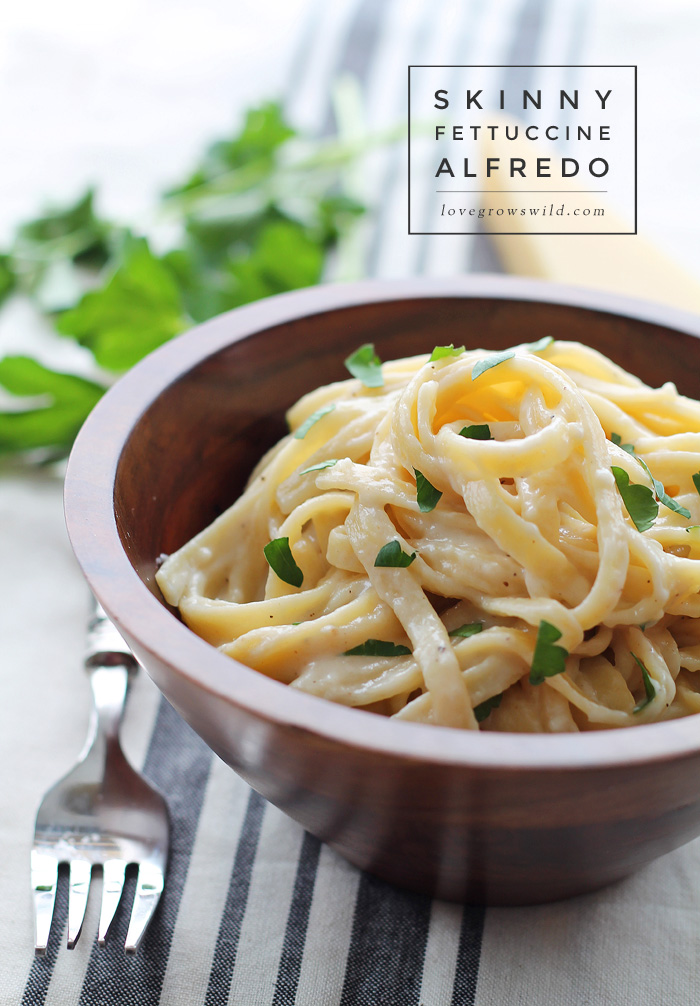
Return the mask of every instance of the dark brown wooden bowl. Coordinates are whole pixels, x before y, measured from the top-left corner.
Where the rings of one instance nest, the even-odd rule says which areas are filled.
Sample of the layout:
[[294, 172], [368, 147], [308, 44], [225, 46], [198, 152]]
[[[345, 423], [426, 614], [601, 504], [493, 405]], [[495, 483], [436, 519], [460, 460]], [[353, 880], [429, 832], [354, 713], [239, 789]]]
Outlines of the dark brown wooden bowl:
[[209, 745], [259, 792], [359, 866], [400, 885], [449, 899], [513, 905], [551, 900], [598, 888], [627, 874], [700, 834], [700, 718], [694, 716], [668, 723], [575, 735], [482, 734], [397, 722], [295, 691], [227, 658], [189, 631], [163, 602], [154, 580], [156, 558], [177, 548], [235, 500], [257, 458], [285, 431], [284, 412], [304, 391], [345, 376], [342, 359], [360, 344], [373, 340], [383, 360], [431, 350], [436, 343], [499, 348], [548, 335], [587, 342], [655, 386], [672, 379], [685, 394], [700, 394], [700, 319], [659, 306], [530, 281], [482, 275], [459, 279], [328, 286], [276, 297], [214, 319], [164, 346], [127, 374], [103, 399], [85, 424], [71, 456], [66, 483], [66, 515], [73, 546], [91, 587], [167, 698]]

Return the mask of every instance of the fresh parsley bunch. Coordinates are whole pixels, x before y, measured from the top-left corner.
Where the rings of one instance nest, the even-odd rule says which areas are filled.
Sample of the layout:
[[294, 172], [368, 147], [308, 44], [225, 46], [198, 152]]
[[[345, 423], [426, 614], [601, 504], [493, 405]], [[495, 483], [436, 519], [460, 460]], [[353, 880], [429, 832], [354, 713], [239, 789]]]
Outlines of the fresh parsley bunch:
[[226, 310], [274, 294], [311, 285], [320, 281], [327, 255], [364, 207], [341, 191], [341, 171], [360, 151], [335, 139], [315, 142], [305, 141], [286, 122], [278, 103], [266, 103], [249, 111], [238, 135], [212, 145], [190, 178], [164, 195], [161, 209], [180, 237], [166, 254], [157, 254], [147, 236], [97, 215], [93, 191], [86, 192], [75, 204], [20, 226], [11, 248], [0, 256], [0, 304], [13, 294], [28, 296], [60, 336], [74, 339], [91, 353], [95, 364], [96, 379], [59, 372], [26, 355], [0, 358], [0, 384], [9, 393], [11, 406], [0, 412], [0, 456], [18, 455], [31, 462], [64, 458], [85, 418], [114, 378], [158, 346], [189, 327]]

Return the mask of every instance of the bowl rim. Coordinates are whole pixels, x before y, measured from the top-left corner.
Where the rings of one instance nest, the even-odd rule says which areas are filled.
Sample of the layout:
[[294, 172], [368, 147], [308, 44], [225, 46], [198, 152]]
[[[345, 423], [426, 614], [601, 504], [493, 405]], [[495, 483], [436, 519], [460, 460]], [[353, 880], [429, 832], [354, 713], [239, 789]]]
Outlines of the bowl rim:
[[232, 310], [194, 327], [154, 351], [121, 377], [97, 404], [78, 435], [67, 466], [64, 501], [69, 538], [85, 578], [119, 630], [139, 644], [141, 650], [168, 665], [177, 676], [271, 724], [306, 731], [325, 741], [414, 761], [512, 771], [576, 769], [594, 770], [690, 756], [700, 752], [700, 714], [660, 723], [575, 734], [524, 734], [468, 731], [396, 721], [342, 705], [293, 689], [237, 662], [218, 652], [175, 618], [142, 581], [125, 552], [117, 530], [114, 503], [114, 485], [118, 461], [127, 438], [136, 421], [167, 387], [207, 358], [235, 342], [286, 322], [369, 303], [438, 298], [530, 301], [560, 305], [639, 320], [700, 338], [700, 317], [665, 305], [583, 288], [501, 275], [474, 274], [451, 278], [413, 278], [406, 280], [367, 280], [350, 284], [327, 284], [275, 296]]

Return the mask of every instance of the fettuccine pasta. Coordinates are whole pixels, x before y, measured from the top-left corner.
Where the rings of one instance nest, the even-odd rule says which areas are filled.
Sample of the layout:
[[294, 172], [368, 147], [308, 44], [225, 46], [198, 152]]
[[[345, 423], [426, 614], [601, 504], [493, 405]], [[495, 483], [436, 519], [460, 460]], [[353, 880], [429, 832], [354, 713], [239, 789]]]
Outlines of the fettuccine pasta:
[[208, 528], [164, 561], [157, 576], [161, 591], [191, 629], [232, 658], [297, 689], [340, 703], [405, 720], [459, 728], [556, 732], [622, 727], [700, 712], [700, 407], [669, 384], [654, 390], [595, 351], [580, 344], [547, 340], [499, 354], [444, 347], [429, 354], [380, 364], [371, 347], [364, 347], [351, 369], [361, 376], [311, 391], [287, 413], [291, 432], [261, 460], [240, 499]]

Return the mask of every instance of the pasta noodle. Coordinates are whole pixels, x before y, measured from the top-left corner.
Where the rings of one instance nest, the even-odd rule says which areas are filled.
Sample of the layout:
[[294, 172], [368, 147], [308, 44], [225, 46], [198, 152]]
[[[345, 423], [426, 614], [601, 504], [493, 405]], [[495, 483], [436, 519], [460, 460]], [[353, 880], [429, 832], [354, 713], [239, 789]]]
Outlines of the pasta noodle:
[[229, 656], [296, 689], [402, 720], [473, 729], [556, 732], [622, 727], [700, 712], [700, 438], [700, 403], [679, 395], [671, 383], [653, 390], [599, 353], [580, 344], [547, 339], [498, 354], [445, 347], [426, 355], [380, 364], [364, 346], [365, 375], [320, 388], [303, 397], [287, 414], [291, 432], [260, 461], [239, 501], [165, 562], [156, 575], [163, 594], [195, 632]]

